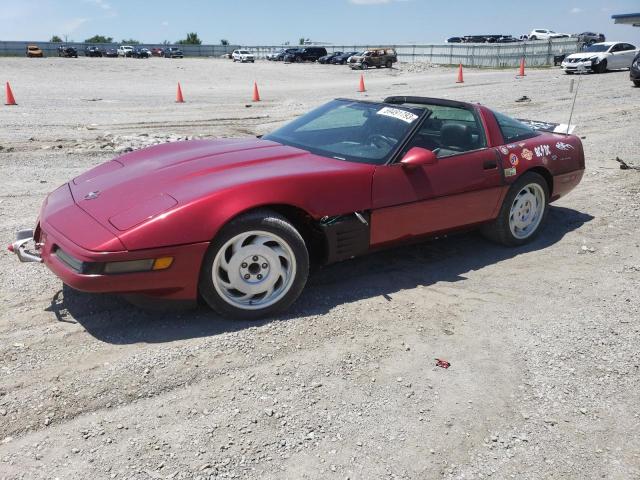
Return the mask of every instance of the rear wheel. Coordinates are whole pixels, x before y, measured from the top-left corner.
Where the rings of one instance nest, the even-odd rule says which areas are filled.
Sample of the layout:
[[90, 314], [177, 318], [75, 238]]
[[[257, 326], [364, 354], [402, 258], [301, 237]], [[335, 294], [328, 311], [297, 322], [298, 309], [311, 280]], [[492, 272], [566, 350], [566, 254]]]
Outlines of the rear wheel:
[[386, 68], [392, 68], [392, 62], [391, 60], [387, 60], [385, 64]]
[[295, 301], [303, 290], [308, 275], [309, 265], [308, 253], [302, 236], [286, 218], [270, 210], [258, 210], [237, 218], [224, 227], [211, 244], [204, 258], [199, 281], [199, 292], [208, 305], [222, 315], [239, 319], [255, 319], [271, 315], [285, 309]]
[[482, 233], [490, 239], [508, 246], [516, 246], [524, 244], [532, 240], [539, 232], [548, 212], [549, 187], [545, 179], [537, 173], [530, 172], [525, 174], [512, 185], [504, 200], [498, 216], [495, 220], [482, 228]]

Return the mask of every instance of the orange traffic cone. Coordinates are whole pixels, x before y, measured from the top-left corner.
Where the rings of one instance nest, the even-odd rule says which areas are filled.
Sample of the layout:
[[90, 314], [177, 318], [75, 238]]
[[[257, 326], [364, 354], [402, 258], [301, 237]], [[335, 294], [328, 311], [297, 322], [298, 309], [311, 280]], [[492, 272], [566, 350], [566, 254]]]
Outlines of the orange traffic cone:
[[176, 103], [184, 103], [184, 100], [181, 88], [180, 82], [178, 82], [176, 97]]
[[258, 83], [254, 81], [253, 92], [252, 101], [255, 102], [261, 101], [261, 100], [257, 84]]
[[520, 62], [519, 75], [517, 76], [524, 77], [525, 75], [525, 58], [523, 57]]
[[13, 95], [9, 82], [6, 82], [6, 101], [5, 105], [17, 105], [17, 104]]
[[459, 66], [457, 82], [455, 83], [464, 83], [463, 72], [463, 67], [461, 63]]
[[361, 73], [359, 84], [358, 92], [365, 92], [366, 90], [363, 76]]

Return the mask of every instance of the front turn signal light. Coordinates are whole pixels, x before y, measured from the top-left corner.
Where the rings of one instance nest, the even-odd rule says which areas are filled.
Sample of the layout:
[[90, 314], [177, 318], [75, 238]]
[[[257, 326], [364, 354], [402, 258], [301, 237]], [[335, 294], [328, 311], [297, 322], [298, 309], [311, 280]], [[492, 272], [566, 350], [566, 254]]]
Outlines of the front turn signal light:
[[152, 270], [163, 270], [168, 268], [172, 265], [173, 261], [173, 257], [162, 257], [155, 259]]

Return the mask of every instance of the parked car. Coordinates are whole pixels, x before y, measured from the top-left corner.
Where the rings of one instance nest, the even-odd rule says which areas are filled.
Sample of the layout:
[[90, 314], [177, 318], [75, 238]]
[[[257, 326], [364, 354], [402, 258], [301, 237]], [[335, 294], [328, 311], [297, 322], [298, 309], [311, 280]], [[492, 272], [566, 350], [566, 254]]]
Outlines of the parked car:
[[346, 64], [348, 60], [351, 56], [359, 54], [361, 52], [352, 51], [350, 52], [346, 52], [331, 59], [330, 62], [332, 64]]
[[500, 44], [509, 43], [515, 43], [523, 41], [510, 35], [506, 35], [508, 36], [503, 36], [499, 37], [496, 41], [496, 43], [502, 43]]
[[274, 61], [278, 55], [282, 53], [282, 54], [285, 53], [285, 49], [280, 49], [266, 54], [265, 57], [267, 60]]
[[605, 35], [601, 33], [588, 32], [584, 32], [577, 35], [578, 40], [583, 43], [590, 45], [594, 43], [602, 43], [606, 41]]
[[132, 57], [137, 58], [149, 58], [152, 56], [151, 52], [148, 48], [142, 47], [137, 47], [133, 49]]
[[528, 40], [545, 40], [557, 38], [567, 38], [571, 36], [568, 34], [554, 32], [553, 30], [545, 29], [534, 29], [530, 34]]
[[78, 53], [75, 47], [62, 45], [57, 48], [59, 58], [60, 57], [71, 58], [78, 58]]
[[284, 58], [284, 61], [289, 62], [294, 62], [299, 63], [307, 61], [313, 62], [317, 61], [321, 57], [327, 55], [326, 48], [322, 47], [305, 47], [296, 49], [292, 52], [287, 53]]
[[562, 63], [562, 68], [568, 75], [580, 71], [591, 71], [595, 73], [603, 73], [608, 70], [623, 69], [630, 68], [635, 58], [639, 51], [634, 45], [621, 42], [604, 42], [590, 45], [583, 51], [579, 53], [575, 53], [567, 56]]
[[451, 37], [446, 40], [446, 43], [463, 43], [463, 41], [464, 41], [462, 37]]
[[183, 58], [184, 56], [183, 52], [180, 48], [176, 47], [169, 47], [164, 50], [164, 57], [167, 58]]
[[248, 62], [253, 63], [255, 62], [255, 58], [253, 54], [247, 50], [243, 50], [242, 49], [238, 50], [234, 50], [232, 53], [232, 60], [235, 62], [239, 62], [243, 63]]
[[349, 58], [349, 66], [353, 69], [363, 69], [365, 70], [371, 67], [379, 68], [383, 67], [392, 68], [393, 63], [397, 63], [397, 54], [393, 48], [377, 48], [373, 49], [366, 50], [362, 55], [355, 55]]
[[125, 57], [131, 57], [133, 53], [134, 49], [134, 47], [132, 46], [128, 46], [124, 45], [118, 47], [117, 52], [118, 56]]
[[288, 48], [280, 51], [274, 56], [273, 60], [276, 61], [284, 61], [286, 55], [290, 54], [296, 51], [298, 49], [296, 48]]
[[101, 57], [103, 56], [103, 52], [99, 47], [95, 46], [86, 46], [84, 52], [86, 57]]
[[31, 58], [33, 57], [37, 57], [41, 58], [44, 57], [44, 54], [40, 47], [36, 45], [28, 45], [26, 48], [26, 56]]
[[634, 59], [632, 63], [632, 65], [630, 69], [630, 78], [633, 83], [634, 83], [635, 87], [640, 87], [640, 52]]
[[199, 297], [225, 317], [252, 319], [272, 315], [290, 306], [303, 291], [312, 264], [332, 263], [402, 243], [478, 226], [488, 238], [514, 248], [530, 242], [543, 228], [550, 203], [563, 197], [580, 183], [586, 162], [579, 137], [541, 132], [478, 103], [404, 96], [377, 102], [341, 99], [331, 101], [262, 138], [198, 140], [162, 144], [128, 153], [84, 173], [53, 191], [44, 201], [34, 230], [21, 230], [9, 248], [22, 261], [41, 262], [69, 286], [80, 291], [145, 295], [194, 301]]
[[110, 47], [106, 47], [101, 50], [102, 54], [102, 56], [110, 58], [114, 58], [118, 57], [118, 52], [116, 48]]
[[343, 54], [344, 53], [339, 51], [337, 52], [333, 52], [319, 58], [317, 59], [318, 63], [325, 64], [326, 64], [330, 63], [332, 59], [338, 56]]
[[151, 53], [153, 57], [154, 56], [160, 57], [164, 56], [164, 52], [163, 48], [155, 47], [151, 49]]

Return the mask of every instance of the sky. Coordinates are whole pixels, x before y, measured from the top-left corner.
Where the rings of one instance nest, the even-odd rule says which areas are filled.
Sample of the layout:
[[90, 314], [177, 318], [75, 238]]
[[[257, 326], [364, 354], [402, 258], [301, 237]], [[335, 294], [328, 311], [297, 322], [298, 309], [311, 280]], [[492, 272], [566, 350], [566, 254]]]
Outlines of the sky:
[[401, 0], [73, 0], [0, 0], [0, 40], [46, 41], [55, 34], [69, 41], [82, 41], [96, 34], [113, 37], [115, 42], [132, 38], [145, 43], [158, 43], [186, 38], [186, 32], [197, 32], [203, 43], [219, 43], [222, 38], [239, 45], [280, 45], [287, 41], [296, 45], [300, 37], [337, 44], [368, 44], [439, 43], [452, 36], [475, 34], [510, 34], [518, 36], [535, 28], [546, 28], [565, 33], [592, 31], [604, 33], [611, 40], [640, 44], [640, 29], [625, 25], [614, 25], [610, 15], [640, 12], [640, 0]]

